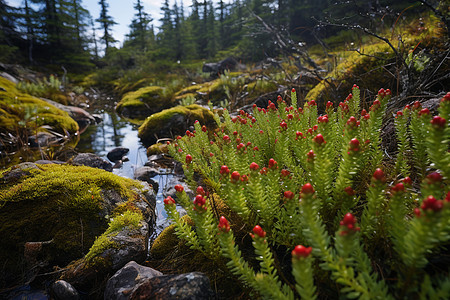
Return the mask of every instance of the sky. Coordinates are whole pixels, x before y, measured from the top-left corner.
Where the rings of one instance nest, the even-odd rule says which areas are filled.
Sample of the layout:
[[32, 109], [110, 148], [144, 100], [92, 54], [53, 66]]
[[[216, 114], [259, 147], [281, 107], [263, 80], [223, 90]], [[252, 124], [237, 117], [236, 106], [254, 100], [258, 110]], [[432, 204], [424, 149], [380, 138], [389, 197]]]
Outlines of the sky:
[[[129, 33], [129, 26], [133, 17], [135, 12], [133, 7], [136, 1], [132, 0], [107, 0], [109, 7], [108, 9], [109, 15], [113, 17], [114, 21], [118, 23], [113, 28], [113, 37], [118, 40], [121, 46], [125, 38], [125, 35]], [[144, 11], [151, 15], [155, 29], [159, 26], [159, 20], [161, 17], [161, 12], [160, 8], [163, 2], [162, 0], [141, 0], [143, 6], [144, 6]], [[82, 0], [82, 6], [86, 8], [94, 19], [99, 18], [100, 7], [98, 3], [100, 0]], [[17, 7], [23, 5], [23, 0], [5, 0], [9, 5]], [[189, 11], [188, 7], [192, 4], [192, 0], [183, 0], [183, 3], [186, 8], [185, 13]], [[175, 0], [169, 0], [171, 8]], [[182, 0], [177, 0], [179, 4]], [[214, 3], [220, 2], [215, 0]]]

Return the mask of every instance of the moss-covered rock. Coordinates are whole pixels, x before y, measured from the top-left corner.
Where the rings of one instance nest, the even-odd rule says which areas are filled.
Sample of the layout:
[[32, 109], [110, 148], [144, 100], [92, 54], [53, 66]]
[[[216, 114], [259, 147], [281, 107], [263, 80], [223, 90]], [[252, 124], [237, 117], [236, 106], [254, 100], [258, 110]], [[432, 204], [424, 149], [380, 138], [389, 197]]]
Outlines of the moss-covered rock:
[[168, 152], [167, 144], [160, 143], [156, 143], [147, 148], [147, 156], [162, 154], [167, 154]]
[[210, 127], [215, 125], [214, 116], [210, 110], [195, 104], [194, 105], [184, 106], [177, 106], [152, 115], [146, 119], [139, 129], [138, 135], [142, 142], [147, 146], [154, 144], [160, 138], [171, 138], [185, 133], [189, 126], [193, 125], [196, 120], [197, 120], [203, 125]]
[[174, 94], [174, 100], [179, 101], [190, 96], [200, 100], [207, 101], [212, 101], [216, 105], [222, 100], [226, 98], [225, 90], [222, 82], [220, 78], [212, 81], [207, 82], [190, 86], [183, 89]]
[[138, 89], [137, 91], [130, 92], [124, 95], [120, 102], [117, 104], [116, 109], [117, 112], [127, 118], [136, 119], [142, 119], [155, 113], [162, 111], [162, 110], [173, 106], [174, 101], [171, 99], [171, 95], [167, 95], [165, 89], [161, 87], [157, 86], [149, 86]]
[[[87, 253], [92, 260], [106, 249], [99, 247], [91, 247], [98, 236], [104, 235], [103, 239], [108, 239], [108, 248], [120, 245], [111, 238], [119, 233], [121, 228], [130, 225], [130, 232], [140, 226], [135, 225], [149, 222], [154, 216], [155, 199], [151, 188], [137, 181], [123, 178], [103, 170], [81, 166], [57, 165], [36, 165], [32, 163], [24, 163], [0, 173], [0, 233], [2, 240], [0, 247], [0, 259], [3, 263], [0, 278], [0, 288], [10, 286], [25, 280], [23, 270], [37, 267], [30, 264], [30, 260], [24, 252], [26, 242], [35, 242], [50, 241], [46, 251], [38, 254], [36, 264], [47, 266], [41, 272], [51, 271], [54, 266], [63, 267], [73, 260], [81, 258]], [[103, 257], [105, 266], [113, 266], [113, 262], [108, 260], [111, 256]], [[116, 222], [110, 222], [108, 231], [109, 218], [118, 218]], [[135, 232], [132, 235], [139, 239], [145, 239]]]
[[72, 119], [66, 112], [59, 109], [43, 100], [34, 97], [19, 91], [14, 83], [0, 76], [0, 133], [4, 137], [11, 137], [11, 139], [0, 143], [0, 149], [7, 146], [14, 149], [20, 145], [27, 144], [27, 137], [37, 134], [37, 132], [50, 130], [56, 132], [62, 136], [66, 136], [68, 134], [73, 136], [79, 129], [77, 122]]

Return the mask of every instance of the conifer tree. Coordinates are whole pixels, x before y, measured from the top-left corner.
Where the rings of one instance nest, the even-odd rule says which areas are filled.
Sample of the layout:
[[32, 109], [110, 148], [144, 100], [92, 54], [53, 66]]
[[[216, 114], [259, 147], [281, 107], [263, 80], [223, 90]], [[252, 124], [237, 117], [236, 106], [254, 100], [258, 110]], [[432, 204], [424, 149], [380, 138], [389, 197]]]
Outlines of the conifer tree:
[[140, 48], [140, 50], [144, 51], [147, 49], [149, 40], [151, 38], [149, 32], [149, 24], [153, 21], [150, 15], [144, 11], [144, 8], [141, 1], [137, 0], [134, 6], [136, 12], [130, 26], [131, 31], [128, 35], [129, 42], [133, 45], [135, 45]]
[[103, 35], [101, 38], [103, 42], [105, 45], [105, 55], [107, 54], [108, 50], [113, 44], [117, 42], [114, 38], [111, 33], [111, 27], [117, 24], [113, 19], [112, 17], [108, 15], [108, 8], [109, 6], [106, 0], [101, 0], [97, 3], [99, 4], [101, 8], [100, 15], [98, 19], [96, 19], [96, 22], [100, 23], [101, 27], [103, 31]]

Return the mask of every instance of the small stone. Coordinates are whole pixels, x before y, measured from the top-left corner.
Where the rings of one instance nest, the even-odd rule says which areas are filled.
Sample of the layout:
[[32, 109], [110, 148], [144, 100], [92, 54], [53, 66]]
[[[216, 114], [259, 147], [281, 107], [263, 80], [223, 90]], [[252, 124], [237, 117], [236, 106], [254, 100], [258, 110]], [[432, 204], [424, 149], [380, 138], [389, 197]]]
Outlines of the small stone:
[[52, 285], [51, 290], [55, 300], [76, 300], [80, 299], [80, 297], [78, 291], [69, 283], [63, 280], [58, 280]]
[[108, 152], [107, 157], [111, 162], [116, 162], [120, 160], [124, 161], [123, 158], [129, 151], [129, 149], [124, 147], [117, 147]]

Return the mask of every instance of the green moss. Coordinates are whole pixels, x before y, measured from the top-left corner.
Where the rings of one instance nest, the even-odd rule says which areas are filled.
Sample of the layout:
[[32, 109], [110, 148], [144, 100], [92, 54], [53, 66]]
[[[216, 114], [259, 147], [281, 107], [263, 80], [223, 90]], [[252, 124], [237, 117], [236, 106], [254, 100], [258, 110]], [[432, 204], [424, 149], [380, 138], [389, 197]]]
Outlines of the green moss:
[[88, 263], [95, 263], [95, 259], [106, 250], [112, 248], [118, 247], [117, 243], [113, 242], [110, 238], [118, 233], [127, 227], [131, 229], [135, 229], [139, 228], [139, 223], [143, 220], [142, 213], [138, 212], [126, 211], [122, 214], [117, 216], [109, 223], [108, 228], [104, 233], [95, 240], [89, 251], [86, 255], [85, 258]]
[[[117, 203], [123, 217], [117, 217], [111, 224], [112, 231], [116, 230], [122, 226], [133, 226], [142, 219], [142, 214], [133, 204], [136, 198], [136, 191], [143, 188], [139, 182], [130, 179], [126, 179], [103, 170], [82, 166], [59, 165], [51, 164], [21, 170], [12, 168], [4, 171], [0, 174], [0, 233], [2, 240], [0, 247], [0, 261], [6, 262], [3, 268], [5, 274], [20, 274], [23, 262], [23, 246], [26, 241], [45, 241], [52, 240], [52, 263], [59, 265], [64, 265], [74, 259], [80, 258], [91, 247], [96, 237], [102, 234], [107, 228], [108, 220], [103, 217], [106, 208], [112, 210], [111, 216], [119, 215], [109, 203], [107, 207], [102, 201], [102, 194], [108, 191], [114, 191], [123, 199]], [[7, 180], [5, 176], [14, 171], [17, 175]]]
[[164, 153], [166, 154], [168, 153], [167, 144], [157, 143], [156, 143], [147, 148], [147, 156], [155, 155]]
[[196, 119], [202, 124], [208, 126], [214, 126], [215, 122], [211, 111], [198, 105], [195, 104], [187, 106], [177, 106], [152, 115], [145, 120], [143, 124], [139, 128], [138, 135], [145, 145], [153, 145], [156, 141], [155, 134], [159, 138], [170, 137], [183, 134], [186, 130], [188, 125], [193, 125]]
[[117, 112], [127, 117], [129, 116], [138, 117], [144, 117], [160, 111], [164, 109], [172, 106], [173, 102], [169, 96], [165, 94], [165, 89], [161, 87], [157, 86], [148, 86], [126, 94], [123, 97], [116, 107]]
[[44, 125], [51, 126], [51, 129], [63, 135], [76, 133], [79, 128], [77, 123], [65, 112], [42, 100], [21, 92], [16, 88], [15, 84], [4, 78], [0, 77], [0, 86], [6, 91], [0, 91], [0, 133], [11, 133], [14, 137], [19, 133], [24, 134], [27, 132], [30, 134], [40, 130], [40, 127]]

